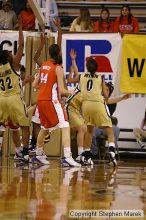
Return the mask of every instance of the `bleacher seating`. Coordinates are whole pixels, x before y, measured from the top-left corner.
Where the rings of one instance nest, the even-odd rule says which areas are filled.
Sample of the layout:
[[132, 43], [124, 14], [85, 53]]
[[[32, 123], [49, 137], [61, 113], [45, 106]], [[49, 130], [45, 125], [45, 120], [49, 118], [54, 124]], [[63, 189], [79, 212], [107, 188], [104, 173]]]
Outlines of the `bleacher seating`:
[[[137, 143], [133, 133], [133, 129], [129, 129], [121, 128], [120, 131], [120, 135], [118, 141], [118, 148], [120, 156], [120, 157], [125, 158], [146, 158], [146, 148], [141, 149], [139, 145]], [[146, 139], [142, 140], [146, 143]]]
[[125, 1], [123, 0], [117, 0], [119, 1], [115, 0], [108, 0], [105, 2], [115, 2], [116, 3], [118, 2], [122, 3], [120, 2], [125, 3]]
[[133, 2], [139, 3], [140, 2], [146, 2], [145, 0], [129, 0], [127, 1], [132, 3]]
[[61, 18], [62, 26], [65, 27], [65, 30], [69, 30], [70, 25], [74, 18], [78, 16], [79, 14], [79, 9], [82, 7], [87, 7], [90, 11], [91, 17], [92, 15], [93, 20], [97, 20], [99, 18], [101, 9], [105, 7], [109, 8], [111, 17], [112, 21], [113, 20], [118, 16], [120, 15], [121, 6], [124, 4], [126, 4], [130, 5], [132, 13], [138, 19], [140, 26], [141, 31], [145, 31], [145, 27], [146, 9], [146, 0], [99, 0], [57, 0], [58, 10], [59, 8], [59, 13]]

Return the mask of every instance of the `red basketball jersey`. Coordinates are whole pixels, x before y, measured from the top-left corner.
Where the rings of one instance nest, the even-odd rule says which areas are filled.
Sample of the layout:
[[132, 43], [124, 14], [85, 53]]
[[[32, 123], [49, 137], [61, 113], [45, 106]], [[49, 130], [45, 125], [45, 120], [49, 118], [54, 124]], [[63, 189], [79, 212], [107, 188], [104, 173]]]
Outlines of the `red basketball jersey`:
[[54, 100], [59, 99], [58, 85], [57, 82], [56, 68], [58, 65], [59, 64], [54, 64], [51, 60], [47, 60], [49, 61], [44, 62], [41, 67], [40, 70], [40, 84], [38, 96], [38, 100]]

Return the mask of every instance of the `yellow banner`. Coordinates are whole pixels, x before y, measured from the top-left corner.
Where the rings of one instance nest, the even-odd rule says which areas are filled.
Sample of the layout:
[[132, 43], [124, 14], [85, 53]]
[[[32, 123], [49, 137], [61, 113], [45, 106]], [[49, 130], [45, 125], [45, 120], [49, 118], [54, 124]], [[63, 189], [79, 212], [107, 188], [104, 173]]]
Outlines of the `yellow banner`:
[[122, 56], [122, 67], [120, 85], [120, 91], [123, 93], [146, 93], [146, 35], [134, 35], [126, 34], [128, 35], [124, 35], [123, 39]]

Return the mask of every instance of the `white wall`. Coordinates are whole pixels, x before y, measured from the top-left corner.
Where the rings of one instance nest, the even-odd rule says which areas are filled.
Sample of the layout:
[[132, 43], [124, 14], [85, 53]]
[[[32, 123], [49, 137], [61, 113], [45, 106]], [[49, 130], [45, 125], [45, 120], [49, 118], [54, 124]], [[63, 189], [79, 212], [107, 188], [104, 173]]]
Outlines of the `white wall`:
[[114, 114], [118, 119], [118, 126], [121, 128], [131, 128], [140, 127], [141, 122], [143, 117], [144, 117], [144, 113], [146, 108], [146, 95], [138, 95], [140, 97], [135, 97], [135, 95], [131, 95], [133, 96], [129, 99], [121, 102], [117, 104], [117, 108], [115, 113]]

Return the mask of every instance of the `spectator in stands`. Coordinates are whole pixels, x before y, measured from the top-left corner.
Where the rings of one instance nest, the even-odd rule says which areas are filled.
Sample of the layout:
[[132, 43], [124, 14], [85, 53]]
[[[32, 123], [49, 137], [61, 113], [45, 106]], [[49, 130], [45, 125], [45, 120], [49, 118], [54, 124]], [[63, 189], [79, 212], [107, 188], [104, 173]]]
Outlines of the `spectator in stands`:
[[144, 142], [143, 144], [143, 139], [146, 138], [146, 109], [145, 112], [143, 120], [142, 120], [140, 128], [135, 128], [134, 127], [133, 132], [136, 138], [137, 142], [141, 148], [142, 150], [145, 146]]
[[4, 0], [2, 6], [2, 10], [0, 10], [0, 29], [3, 30], [13, 30], [17, 28], [18, 26], [18, 22], [17, 17], [15, 13], [12, 9], [12, 5], [10, 1]]
[[[54, 18], [57, 17], [58, 17], [58, 10], [57, 5], [55, 0], [48, 0], [50, 1], [45, 0], [41, 0], [41, 6], [42, 8], [46, 8], [50, 9], [49, 10], [49, 22], [50, 30], [53, 32], [57, 32], [58, 28], [55, 24], [54, 22]], [[47, 6], [46, 3], [48, 2], [49, 6], [48, 4], [48, 8]]]
[[[105, 152], [105, 141], [107, 139], [107, 135], [105, 130], [103, 129], [98, 128], [94, 128], [92, 141], [91, 150], [93, 155], [97, 155], [98, 153], [98, 149], [99, 151], [98, 147], [103, 151], [101, 152]], [[118, 119], [115, 117], [111, 116], [112, 123], [113, 127], [114, 136], [115, 140], [115, 145], [117, 149], [118, 145], [117, 142], [119, 137], [120, 132], [120, 128], [116, 125], [118, 125]], [[101, 149], [102, 142], [103, 144], [104, 142], [103, 147], [104, 149]]]
[[0, 0], [0, 11], [2, 8], [2, 0]]
[[114, 25], [114, 32], [127, 33], [134, 33], [139, 32], [139, 27], [138, 20], [131, 14], [131, 10], [129, 6], [127, 5], [123, 5], [121, 9], [121, 13], [120, 17], [116, 18]]
[[101, 10], [100, 17], [99, 21], [96, 21], [94, 25], [93, 30], [95, 32], [113, 32], [114, 25], [113, 21], [110, 20], [110, 13], [108, 9], [106, 8], [104, 8]]
[[70, 30], [72, 32], [92, 32], [93, 30], [93, 21], [91, 19], [90, 13], [88, 9], [86, 8], [82, 8], [80, 9], [80, 13], [79, 17], [78, 17], [75, 19], [73, 21], [71, 25]]
[[26, 31], [33, 30], [35, 30], [35, 16], [30, 6], [28, 1], [27, 1], [25, 9], [21, 11], [20, 15], [22, 20], [22, 29]]
[[12, 0], [12, 5], [14, 12], [15, 10], [16, 15], [19, 15], [21, 11], [25, 9], [27, 0], [20, 0], [22, 1], [18, 0]]
[[[120, 130], [117, 125], [118, 123], [118, 121], [116, 117], [113, 117], [113, 113], [114, 113], [116, 109], [117, 103], [123, 100], [130, 98], [130, 96], [131, 95], [127, 94], [117, 97], [110, 97], [114, 89], [113, 83], [109, 82], [107, 84], [106, 82], [108, 97], [109, 97], [107, 103], [107, 111], [108, 113], [111, 117], [113, 128], [114, 135], [115, 141], [115, 146], [118, 147], [117, 142], [119, 137], [120, 131]], [[106, 131], [103, 129], [98, 128], [94, 128], [92, 142], [91, 148], [93, 155], [96, 155], [98, 150], [97, 147], [97, 138], [102, 136], [103, 137], [106, 139], [107, 138]]]

